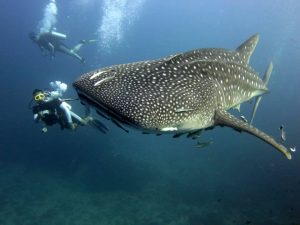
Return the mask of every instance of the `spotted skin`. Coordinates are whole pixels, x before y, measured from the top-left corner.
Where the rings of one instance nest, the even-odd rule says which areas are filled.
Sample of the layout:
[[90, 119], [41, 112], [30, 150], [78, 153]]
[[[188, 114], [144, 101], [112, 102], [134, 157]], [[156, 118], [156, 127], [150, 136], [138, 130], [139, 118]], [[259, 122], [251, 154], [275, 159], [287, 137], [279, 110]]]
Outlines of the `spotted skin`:
[[268, 91], [266, 86], [249, 64], [250, 58], [260, 37], [256, 34], [239, 46], [235, 51], [215, 48], [193, 50], [185, 53], [173, 55], [158, 60], [144, 61], [112, 66], [99, 69], [83, 75], [73, 84], [82, 101], [94, 107], [115, 121], [124, 123], [147, 132], [160, 133], [168, 132], [181, 133], [187, 133], [213, 127], [217, 125], [232, 127], [241, 131], [245, 131], [262, 139], [290, 158], [285, 147], [281, 147], [275, 140], [257, 129], [248, 129], [250, 125], [225, 112], [231, 108], [236, 107], [254, 97], [262, 95]]

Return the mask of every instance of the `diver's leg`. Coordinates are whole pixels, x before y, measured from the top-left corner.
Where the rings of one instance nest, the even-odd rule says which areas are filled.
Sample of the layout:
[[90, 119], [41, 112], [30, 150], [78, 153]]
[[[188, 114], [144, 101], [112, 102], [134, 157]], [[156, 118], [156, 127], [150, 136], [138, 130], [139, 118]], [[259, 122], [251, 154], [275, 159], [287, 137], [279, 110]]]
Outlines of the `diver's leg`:
[[53, 44], [49, 42], [48, 45], [49, 49], [48, 47], [50, 53], [50, 57], [53, 61], [55, 54], [55, 48]]
[[71, 51], [76, 52], [78, 52], [85, 43], [81, 42], [79, 43], [72, 48]]
[[82, 63], [84, 64], [85, 63], [85, 59], [75, 52], [72, 52], [72, 56], [76, 58]]
[[69, 126], [72, 127], [73, 121], [72, 122], [72, 117], [70, 112], [71, 112], [69, 108], [67, 103], [63, 102], [60, 104], [60, 107], [63, 111], [64, 112], [66, 121]]
[[83, 45], [96, 42], [98, 40], [92, 39], [88, 40], [82, 40], [76, 45], [71, 49], [72, 51], [77, 52], [80, 50]]
[[55, 50], [55, 48], [53, 44], [49, 42], [48, 45], [49, 48], [48, 48], [50, 52], [50, 54], [54, 54]]
[[75, 113], [72, 111], [70, 111], [71, 117], [72, 117], [82, 125], [86, 125], [86, 121], [79, 116]]
[[84, 58], [82, 57], [74, 51], [73, 50], [68, 48], [67, 46], [62, 45], [60, 46], [59, 47], [59, 51], [60, 51], [73, 57], [77, 59], [83, 63], [85, 62]]

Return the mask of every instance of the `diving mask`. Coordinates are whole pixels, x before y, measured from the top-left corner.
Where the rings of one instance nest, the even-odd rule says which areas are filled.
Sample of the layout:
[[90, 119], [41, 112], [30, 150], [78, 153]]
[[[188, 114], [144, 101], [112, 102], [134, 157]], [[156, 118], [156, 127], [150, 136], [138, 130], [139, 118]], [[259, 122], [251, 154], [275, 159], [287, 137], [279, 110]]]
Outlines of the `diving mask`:
[[45, 94], [43, 93], [38, 93], [34, 96], [34, 100], [37, 101], [43, 101], [45, 98]]

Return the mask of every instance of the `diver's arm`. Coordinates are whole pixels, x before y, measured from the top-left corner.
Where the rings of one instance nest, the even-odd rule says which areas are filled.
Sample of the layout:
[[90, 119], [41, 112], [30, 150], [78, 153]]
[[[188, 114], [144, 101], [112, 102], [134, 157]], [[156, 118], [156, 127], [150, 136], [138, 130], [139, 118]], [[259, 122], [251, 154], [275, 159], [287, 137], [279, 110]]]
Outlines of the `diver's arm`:
[[54, 48], [55, 49], [53, 44], [49, 42], [48, 45], [51, 49], [51, 52], [54, 52]]
[[[41, 121], [41, 115], [39, 113], [35, 113], [33, 119], [34, 117], [34, 121], [37, 123]], [[41, 123], [43, 124], [42, 127], [41, 131], [44, 133], [46, 133], [48, 131], [47, 126], [45, 123]]]
[[39, 48], [43, 56], [46, 56], [48, 52], [46, 51], [44, 47], [39, 45]]
[[51, 101], [55, 99], [58, 99], [62, 97], [62, 93], [60, 91], [56, 90], [54, 91], [46, 91], [44, 92], [46, 96], [46, 100], [47, 102]]
[[55, 48], [53, 44], [49, 42], [48, 41], [48, 45], [50, 49], [49, 52], [50, 50], [50, 55], [53, 56], [54, 56], [55, 52]]
[[39, 45], [38, 46], [40, 50], [40, 51], [44, 52], [44, 50], [45, 50], [43, 46]]
[[34, 120], [37, 124], [39, 122], [40, 118], [39, 114], [37, 113], [35, 113], [33, 117]]
[[39, 44], [38, 45], [38, 46], [43, 56], [47, 55], [47, 51], [46, 51], [45, 47]]

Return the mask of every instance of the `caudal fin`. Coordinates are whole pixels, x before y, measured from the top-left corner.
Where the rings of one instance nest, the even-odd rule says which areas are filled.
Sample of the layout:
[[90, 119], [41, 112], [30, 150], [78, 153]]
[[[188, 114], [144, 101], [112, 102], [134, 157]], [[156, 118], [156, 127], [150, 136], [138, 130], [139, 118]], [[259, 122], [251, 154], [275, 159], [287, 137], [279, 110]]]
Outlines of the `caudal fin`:
[[281, 144], [277, 142], [271, 137], [265, 133], [261, 131], [255, 127], [237, 118], [225, 111], [221, 111], [217, 110], [215, 113], [214, 121], [215, 119], [215, 125], [226, 126], [230, 127], [238, 131], [242, 132], [246, 132], [255, 136], [259, 138], [272, 146], [287, 157], [289, 160], [292, 159], [291, 153], [290, 152], [286, 147]]
[[[266, 71], [264, 76], [263, 81], [266, 87], [268, 84], [269, 80], [272, 73], [273, 68], [273, 64], [271, 61]], [[252, 111], [252, 115], [251, 118], [250, 123], [251, 125], [253, 121], [258, 107], [260, 102], [262, 98], [262, 96], [258, 96], [257, 98], [256, 96], [255, 104]]]

